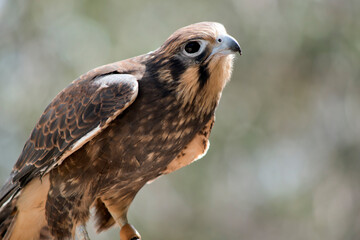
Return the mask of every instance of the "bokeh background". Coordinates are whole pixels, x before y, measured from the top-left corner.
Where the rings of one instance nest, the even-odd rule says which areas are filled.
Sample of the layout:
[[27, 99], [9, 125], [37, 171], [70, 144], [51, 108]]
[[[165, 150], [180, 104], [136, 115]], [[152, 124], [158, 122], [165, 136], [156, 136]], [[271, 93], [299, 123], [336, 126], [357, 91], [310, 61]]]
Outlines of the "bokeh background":
[[[128, 1], [107, 0], [103, 1], [77, 0], [48, 1], [44, 0], [0, 0], [0, 184], [5, 181], [34, 125], [45, 107], [57, 93], [79, 75], [97, 66], [131, 57], [154, 50], [176, 29], [192, 23], [207, 20], [221, 22], [240, 43], [244, 52], [243, 56], [236, 58], [232, 80], [225, 90], [217, 112], [217, 120], [211, 136], [211, 147], [205, 158], [187, 167], [147, 185], [140, 191], [130, 209], [129, 218], [146, 239], [194, 239], [201, 240], [220, 239], [281, 240], [360, 239], [360, 14], [360, 1], [354, 0], [255, 0], [150, 1], [146, 0]], [[118, 239], [118, 227], [96, 236], [91, 223], [87, 226], [93, 239]]]

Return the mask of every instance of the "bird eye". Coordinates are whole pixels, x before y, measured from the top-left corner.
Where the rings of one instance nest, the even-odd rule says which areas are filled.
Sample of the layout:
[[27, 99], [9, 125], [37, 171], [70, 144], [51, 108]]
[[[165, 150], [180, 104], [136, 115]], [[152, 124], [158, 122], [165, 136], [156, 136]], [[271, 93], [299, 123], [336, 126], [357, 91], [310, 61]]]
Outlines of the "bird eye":
[[200, 44], [196, 41], [192, 41], [188, 43], [187, 43], [185, 47], [186, 48], [184, 48], [187, 53], [192, 54], [198, 52], [200, 48]]
[[205, 48], [206, 44], [207, 43], [203, 40], [199, 40], [195, 41], [189, 41], [183, 48], [183, 53], [188, 56], [191, 57], [195, 57], [201, 54]]

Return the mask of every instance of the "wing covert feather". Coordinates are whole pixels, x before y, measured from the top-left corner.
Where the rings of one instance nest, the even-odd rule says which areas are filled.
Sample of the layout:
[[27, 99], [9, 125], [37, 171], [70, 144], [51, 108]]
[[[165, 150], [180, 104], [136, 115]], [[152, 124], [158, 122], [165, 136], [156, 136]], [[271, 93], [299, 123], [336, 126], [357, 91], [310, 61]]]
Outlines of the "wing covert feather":
[[99, 133], [115, 118], [131, 104], [136, 98], [138, 91], [138, 85], [137, 80], [133, 75], [127, 74], [109, 74], [89, 80], [88, 79], [76, 81], [71, 84], [56, 96], [54, 100], [47, 107], [37, 123], [24, 147], [22, 152], [12, 171], [11, 177], [13, 183], [17, 182], [22, 186], [36, 176], [40, 176], [44, 174], [56, 165], [61, 164], [62, 160], [77, 150]]

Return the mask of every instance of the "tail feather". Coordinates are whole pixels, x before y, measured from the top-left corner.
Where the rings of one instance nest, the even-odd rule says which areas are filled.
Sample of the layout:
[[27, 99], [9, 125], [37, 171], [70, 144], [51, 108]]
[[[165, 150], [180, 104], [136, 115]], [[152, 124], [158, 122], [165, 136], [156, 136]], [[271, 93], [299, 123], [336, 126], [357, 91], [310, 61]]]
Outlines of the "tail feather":
[[97, 231], [98, 233], [105, 230], [109, 228], [116, 223], [115, 222], [115, 221], [111, 215], [103, 202], [99, 199], [97, 199], [94, 204], [95, 210], [96, 210], [95, 214], [96, 224]]
[[17, 212], [16, 204], [17, 198], [15, 198], [5, 205], [1, 207], [0, 212], [0, 240], [3, 239], [7, 239], [7, 237], [6, 237], [11, 231], [12, 223], [13, 223], [16, 216]]
[[20, 189], [20, 187], [18, 183], [14, 183], [12, 182], [12, 178], [11, 178], [1, 187], [0, 192], [0, 212], [8, 200], [12, 197], [16, 195], [16, 194]]
[[0, 209], [0, 240], [4, 240], [15, 239], [19, 240], [34, 239], [46, 239], [50, 236], [48, 231], [45, 213], [45, 207], [46, 199], [50, 186], [50, 182], [47, 174], [42, 180], [39, 178], [33, 180], [19, 191], [20, 187], [8, 181], [0, 191], [0, 199], [3, 204]]
[[3, 239], [7, 239], [6, 234], [11, 231], [11, 228], [12, 224], [17, 212], [16, 203], [17, 199], [13, 197], [16, 195], [20, 188], [18, 184], [12, 182], [11, 178], [1, 187], [0, 192], [0, 240]]

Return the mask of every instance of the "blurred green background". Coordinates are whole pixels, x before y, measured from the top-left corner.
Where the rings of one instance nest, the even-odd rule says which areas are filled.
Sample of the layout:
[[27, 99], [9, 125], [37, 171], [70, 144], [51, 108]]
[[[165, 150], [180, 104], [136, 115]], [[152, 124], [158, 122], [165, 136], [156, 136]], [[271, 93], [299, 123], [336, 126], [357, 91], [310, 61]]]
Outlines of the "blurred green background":
[[[174, 31], [183, 26], [204, 20], [221, 22], [240, 43], [244, 52], [243, 56], [236, 58], [232, 80], [225, 90], [217, 112], [217, 120], [211, 136], [211, 147], [206, 157], [187, 167], [145, 186], [139, 193], [130, 209], [129, 218], [146, 239], [195, 239], [199, 240], [222, 239], [278, 240], [359, 239], [360, 235], [360, 30], [360, 1], [318, 0], [292, 1], [288, 0], [164, 1], [118, 1], [114, 0], [92, 1], [0, 0], [0, 183], [5, 181], [34, 125], [45, 107], [58, 92], [81, 74], [97, 66], [131, 57], [154, 50]], [[92, 224], [88, 224], [93, 239], [119, 239], [117, 227], [95, 237]]]

